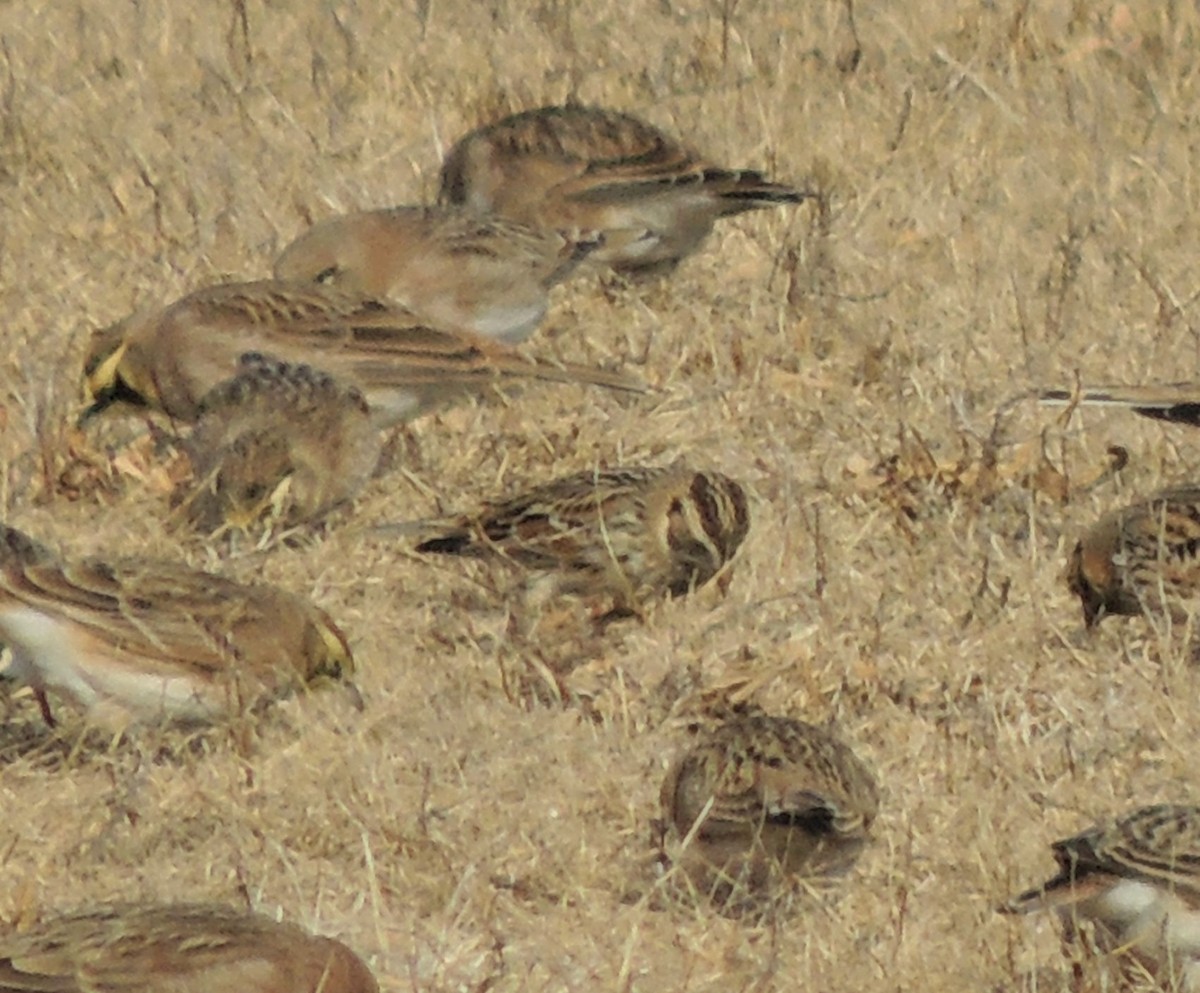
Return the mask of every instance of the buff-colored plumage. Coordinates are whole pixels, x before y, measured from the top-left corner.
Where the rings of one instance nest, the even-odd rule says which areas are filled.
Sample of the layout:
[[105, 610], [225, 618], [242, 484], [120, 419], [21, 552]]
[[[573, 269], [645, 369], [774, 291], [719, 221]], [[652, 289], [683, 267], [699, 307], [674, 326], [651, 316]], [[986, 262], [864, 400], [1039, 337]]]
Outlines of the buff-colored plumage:
[[86, 711], [90, 723], [118, 730], [137, 723], [166, 721], [208, 722], [235, 715], [311, 682], [350, 678], [355, 666], [345, 637], [325, 612], [297, 595], [266, 585], [247, 585], [175, 563], [135, 559], [66, 561], [15, 529], [0, 525], [0, 640], [13, 651], [6, 675], [33, 687], [48, 723], [53, 723], [45, 693], [61, 694]]
[[755, 705], [745, 703], [705, 715], [689, 727], [694, 740], [675, 759], [660, 791], [664, 815], [684, 845], [682, 867], [703, 889], [736, 882], [755, 889], [776, 876], [823, 877], [844, 873], [855, 861], [866, 844], [879, 806], [878, 788], [873, 774], [844, 742], [827, 730], [790, 718], [767, 714]]
[[572, 474], [507, 499], [486, 504], [479, 512], [430, 524], [425, 530], [435, 533], [417, 546], [420, 552], [503, 558], [540, 576], [546, 583], [545, 593], [612, 596], [617, 611], [634, 610], [639, 602], [652, 595], [682, 595], [710, 580], [732, 559], [749, 530], [749, 508], [742, 487], [721, 473], [696, 471], [680, 464], [665, 467], [636, 467]]
[[1080, 598], [1086, 623], [1090, 628], [1106, 615], [1163, 614], [1182, 619], [1200, 603], [1200, 488], [1188, 487], [1169, 490], [1109, 514], [1087, 530], [1075, 544], [1068, 563], [1067, 578], [1070, 589]]
[[1087, 920], [1100, 926], [1102, 947], [1119, 954], [1131, 954], [1148, 969], [1171, 982], [1170, 989], [1200, 990], [1200, 806], [1159, 805], [1138, 809], [1051, 845], [1060, 872], [1040, 886], [1020, 894], [1000, 908], [1005, 913], [1024, 913], [1053, 908], [1068, 922]]
[[333, 939], [316, 936], [294, 925], [216, 905], [182, 904], [104, 906], [71, 914], [0, 938], [0, 993], [377, 993], [379, 987], [365, 963], [347, 946]]
[[200, 418], [186, 446], [193, 466], [193, 477], [176, 496], [175, 504], [202, 533], [248, 529], [261, 524], [289, 526], [315, 522], [337, 506], [351, 499], [371, 476], [380, 455], [382, 440], [362, 393], [306, 365], [282, 363], [252, 353], [243, 357], [238, 375], [214, 388], [201, 402]]
[[202, 399], [215, 387], [238, 373], [242, 355], [255, 352], [283, 362], [307, 364], [362, 392], [379, 424], [408, 420], [445, 401], [515, 379], [577, 382], [635, 391], [645, 388], [634, 378], [593, 368], [533, 359], [495, 341], [463, 331], [440, 330], [426, 325], [403, 308], [333, 287], [266, 281], [212, 286], [197, 291], [162, 310], [135, 315], [94, 335], [84, 366], [86, 386], [94, 400], [90, 414], [120, 400], [159, 410], [180, 421], [193, 422], [199, 417]]
[[754, 209], [799, 201], [810, 195], [787, 185], [768, 181], [760, 171], [720, 168], [650, 124], [629, 114], [601, 108], [572, 105], [537, 108], [484, 125], [461, 138], [447, 155], [442, 167], [440, 201], [508, 217], [542, 228], [597, 230], [612, 238], [594, 254], [597, 261], [631, 273], [666, 272], [701, 245], [717, 219]]
[[586, 256], [603, 244], [603, 238], [593, 233], [572, 234], [533, 228], [519, 222], [453, 207], [413, 207], [358, 212], [324, 220], [297, 238], [278, 256], [274, 271], [277, 279], [301, 282], [317, 282], [393, 301], [439, 327], [462, 328], [512, 344], [527, 339], [546, 316], [549, 290], [568, 276]]

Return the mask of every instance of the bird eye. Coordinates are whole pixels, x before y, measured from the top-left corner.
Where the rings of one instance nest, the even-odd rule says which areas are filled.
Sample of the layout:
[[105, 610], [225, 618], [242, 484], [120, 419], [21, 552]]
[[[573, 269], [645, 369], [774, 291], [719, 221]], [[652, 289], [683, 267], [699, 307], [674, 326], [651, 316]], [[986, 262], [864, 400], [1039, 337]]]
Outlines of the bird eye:
[[313, 282], [320, 284], [330, 284], [334, 282], [339, 273], [338, 266], [330, 266], [317, 274]]

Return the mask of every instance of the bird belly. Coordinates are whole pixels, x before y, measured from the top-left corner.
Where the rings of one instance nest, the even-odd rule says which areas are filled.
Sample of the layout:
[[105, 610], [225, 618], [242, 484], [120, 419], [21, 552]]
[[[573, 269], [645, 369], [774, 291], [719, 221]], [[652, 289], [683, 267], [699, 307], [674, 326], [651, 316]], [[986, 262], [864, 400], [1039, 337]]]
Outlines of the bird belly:
[[1160, 887], [1141, 881], [1125, 879], [1074, 905], [1080, 915], [1099, 921], [1112, 931], [1118, 939], [1124, 939], [1154, 917], [1160, 917], [1163, 912], [1164, 893]]
[[[222, 706], [218, 695], [205, 689], [194, 680], [181, 676], [165, 676], [157, 673], [137, 671], [135, 667], [114, 663], [109, 658], [97, 657], [94, 665], [88, 666], [84, 674], [97, 701], [89, 706], [89, 717], [96, 717], [109, 711], [120, 714], [123, 710], [133, 722], [155, 722], [167, 719], [186, 721], [210, 721], [233, 706]], [[114, 723], [111, 719], [100, 723]]]
[[23, 605], [17, 605], [0, 610], [0, 631], [14, 649], [12, 661], [5, 671], [6, 675], [39, 688], [52, 688], [63, 692], [88, 707], [95, 699], [88, 682], [81, 676], [82, 646], [79, 634], [61, 620], [39, 610]]
[[522, 306], [501, 308], [497, 307], [478, 308], [468, 326], [477, 333], [508, 344], [517, 344], [528, 339], [544, 318], [547, 310], [544, 302]]
[[630, 268], [648, 271], [665, 263], [676, 262], [696, 250], [712, 228], [711, 210], [703, 214], [674, 211], [669, 213], [653, 210], [629, 219], [628, 223], [611, 225], [604, 228], [606, 235], [613, 232], [606, 245], [598, 249], [592, 256], [597, 262], [620, 268]]
[[0, 631], [16, 650], [6, 673], [39, 688], [53, 690], [66, 696], [90, 713], [125, 712], [133, 719], [160, 719], [164, 716], [199, 719], [211, 718], [217, 708], [199, 692], [194, 681], [181, 677], [165, 677], [154, 672], [140, 671], [132, 664], [115, 659], [84, 632], [73, 628], [61, 620], [30, 607], [18, 606], [0, 611]]
[[1168, 950], [1175, 959], [1187, 959], [1194, 960], [1189, 970], [1200, 970], [1200, 909], [1193, 908], [1180, 905], [1174, 908], [1168, 915], [1165, 925], [1164, 938]]
[[1164, 964], [1172, 963], [1181, 964], [1186, 960], [1200, 958], [1200, 911], [1190, 906], [1163, 886], [1135, 880], [1123, 880], [1101, 893], [1077, 904], [1079, 912], [1100, 922], [1111, 932], [1119, 944], [1136, 950]]
[[[388, 428], [413, 418], [431, 403], [431, 399], [423, 400], [414, 387], [407, 385], [390, 386], [373, 384], [364, 386], [364, 390], [371, 410], [372, 423], [381, 428]], [[426, 392], [432, 396], [435, 391], [430, 387]]]

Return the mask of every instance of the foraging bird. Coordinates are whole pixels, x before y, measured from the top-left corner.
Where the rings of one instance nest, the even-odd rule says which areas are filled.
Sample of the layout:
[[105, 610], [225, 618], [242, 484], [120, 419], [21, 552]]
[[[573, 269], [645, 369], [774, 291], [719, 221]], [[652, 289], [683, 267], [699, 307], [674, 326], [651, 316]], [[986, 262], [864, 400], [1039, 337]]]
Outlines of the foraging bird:
[[513, 497], [486, 504], [479, 512], [429, 524], [434, 535], [419, 543], [416, 551], [504, 559], [538, 574], [542, 594], [607, 595], [614, 599], [613, 613], [636, 612], [638, 602], [655, 595], [680, 596], [712, 579], [733, 557], [749, 530], [749, 508], [741, 485], [717, 472], [699, 472], [677, 463], [666, 467], [633, 467], [576, 473], [550, 482]]
[[60, 693], [86, 711], [89, 722], [122, 731], [131, 724], [163, 721], [210, 722], [247, 711], [297, 688], [351, 678], [356, 668], [345, 636], [324, 611], [298, 596], [272, 586], [244, 584], [174, 563], [135, 559], [63, 561], [44, 546], [15, 529], [0, 524], [0, 639], [9, 646], [13, 657], [4, 674], [32, 687], [47, 724], [55, 725], [45, 693]]
[[1110, 385], [1081, 388], [1077, 390], [1051, 389], [1041, 391], [1038, 396], [1041, 403], [1052, 406], [1105, 406], [1129, 409], [1145, 417], [1176, 423], [1200, 426], [1200, 386], [1192, 382], [1146, 386]]
[[666, 819], [685, 842], [684, 869], [702, 889], [715, 871], [719, 878], [756, 888], [778, 873], [809, 878], [836, 875], [850, 869], [866, 844], [880, 804], [874, 775], [844, 742], [828, 731], [795, 719], [767, 714], [754, 704], [745, 703], [715, 711], [689, 727], [695, 739], [674, 761], [661, 789], [661, 801]]
[[396, 303], [438, 327], [461, 328], [508, 343], [519, 343], [532, 335], [547, 313], [549, 290], [568, 277], [587, 256], [605, 243], [603, 237], [591, 232], [572, 234], [533, 228], [516, 221], [457, 208], [425, 206], [366, 211], [334, 217], [318, 223], [291, 243], [278, 257], [273, 271], [277, 279], [334, 286]]
[[568, 105], [544, 107], [519, 113], [480, 127], [460, 139], [445, 157], [441, 173], [440, 202], [504, 216], [541, 228], [597, 230], [612, 238], [595, 252], [595, 260], [632, 275], [668, 273], [687, 255], [698, 249], [719, 218], [779, 204], [794, 203], [815, 195], [766, 179], [760, 171], [720, 168], [645, 121], [628, 114], [602, 108]]
[[1099, 924], [1106, 949], [1128, 952], [1154, 972], [1167, 974], [1176, 984], [1169, 987], [1200, 991], [1200, 806], [1158, 805], [1140, 808], [1107, 823], [1098, 824], [1080, 834], [1051, 844], [1060, 872], [1044, 884], [1020, 894], [999, 908], [1002, 913], [1021, 914], [1054, 908], [1067, 923], [1084, 918]]
[[1086, 625], [1091, 628], [1107, 615], [1165, 614], [1181, 620], [1200, 599], [1200, 487], [1183, 487], [1162, 492], [1104, 517], [1081, 536], [1069, 557], [1066, 577], [1071, 591], [1080, 598]]
[[583, 383], [636, 392], [646, 388], [633, 377], [584, 366], [533, 359], [497, 342], [466, 332], [441, 330], [424, 325], [402, 308], [331, 287], [269, 281], [212, 286], [196, 291], [160, 311], [134, 315], [94, 334], [84, 366], [86, 387], [93, 399], [85, 418], [121, 401], [162, 411], [176, 420], [193, 422], [199, 417], [202, 399], [212, 388], [238, 374], [241, 356], [253, 352], [286, 362], [306, 364], [363, 393], [378, 424], [385, 426], [420, 415], [436, 404], [517, 378]]
[[200, 403], [200, 418], [185, 447], [193, 466], [193, 478], [177, 492], [175, 504], [205, 534], [234, 529], [245, 531], [264, 520], [288, 527], [317, 521], [335, 507], [351, 499], [372, 475], [381, 453], [382, 439], [361, 393], [306, 365], [279, 362], [251, 352], [241, 358], [238, 374], [208, 392]]
[[315, 936], [297, 926], [222, 906], [197, 904], [144, 904], [100, 907], [73, 913], [0, 938], [0, 993], [255, 993], [377, 993], [379, 986], [365, 963], [347, 946], [331, 938]]

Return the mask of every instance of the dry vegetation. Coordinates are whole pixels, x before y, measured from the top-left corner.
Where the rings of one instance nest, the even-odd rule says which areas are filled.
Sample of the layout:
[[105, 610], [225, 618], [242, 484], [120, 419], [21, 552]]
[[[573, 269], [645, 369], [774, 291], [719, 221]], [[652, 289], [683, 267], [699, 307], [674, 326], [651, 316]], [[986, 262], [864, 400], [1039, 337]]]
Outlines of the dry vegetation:
[[[310, 221], [340, 210], [431, 198], [445, 147], [485, 117], [570, 97], [636, 111], [724, 161], [819, 186], [827, 202], [728, 222], [668, 283], [629, 291], [585, 279], [562, 289], [538, 343], [575, 360], [626, 360], [664, 391], [640, 400], [554, 386], [420, 420], [343, 525], [308, 546], [234, 557], [219, 567], [310, 593], [351, 632], [369, 705], [361, 716], [324, 697], [288, 702], [257, 735], [211, 736], [197, 749], [148, 739], [108, 753], [47, 742], [31, 698], [13, 693], [0, 739], [5, 920], [112, 898], [245, 900], [351, 942], [391, 990], [1051, 990], [1070, 982], [1051, 921], [1003, 919], [993, 906], [1051, 869], [1046, 843], [1131, 804], [1196, 799], [1197, 677], [1171, 634], [1115, 619], [1090, 638], [1060, 578], [1068, 542], [1102, 510], [1197, 472], [1194, 432], [1091, 411], [1066, 424], [1014, 398], [1044, 383], [1189, 377], [1196, 368], [1199, 14], [1188, 4], [902, 2], [859, 6], [853, 31], [843, 2], [766, 0], [488, 1], [135, 4], [0, 0], [0, 513], [6, 521], [74, 552], [176, 554], [213, 566], [215, 553], [164, 529], [164, 478], [130, 441], [148, 433], [145, 419], [117, 419], [75, 434], [81, 343], [90, 329], [213, 280], [264, 276], [275, 252]], [[725, 918], [699, 902], [655, 900], [652, 818], [673, 736], [661, 718], [682, 687], [757, 666], [782, 669], [761, 695], [770, 708], [839, 727], [885, 784], [877, 839], [837, 898], [761, 925]], [[455, 561], [424, 561], [358, 525], [425, 516], [562, 470], [684, 454], [741, 478], [754, 493], [754, 526], [731, 582], [590, 637], [550, 628], [541, 654], [505, 641], [504, 576]], [[1121, 445], [1128, 465], [1113, 471], [1108, 447]]]

